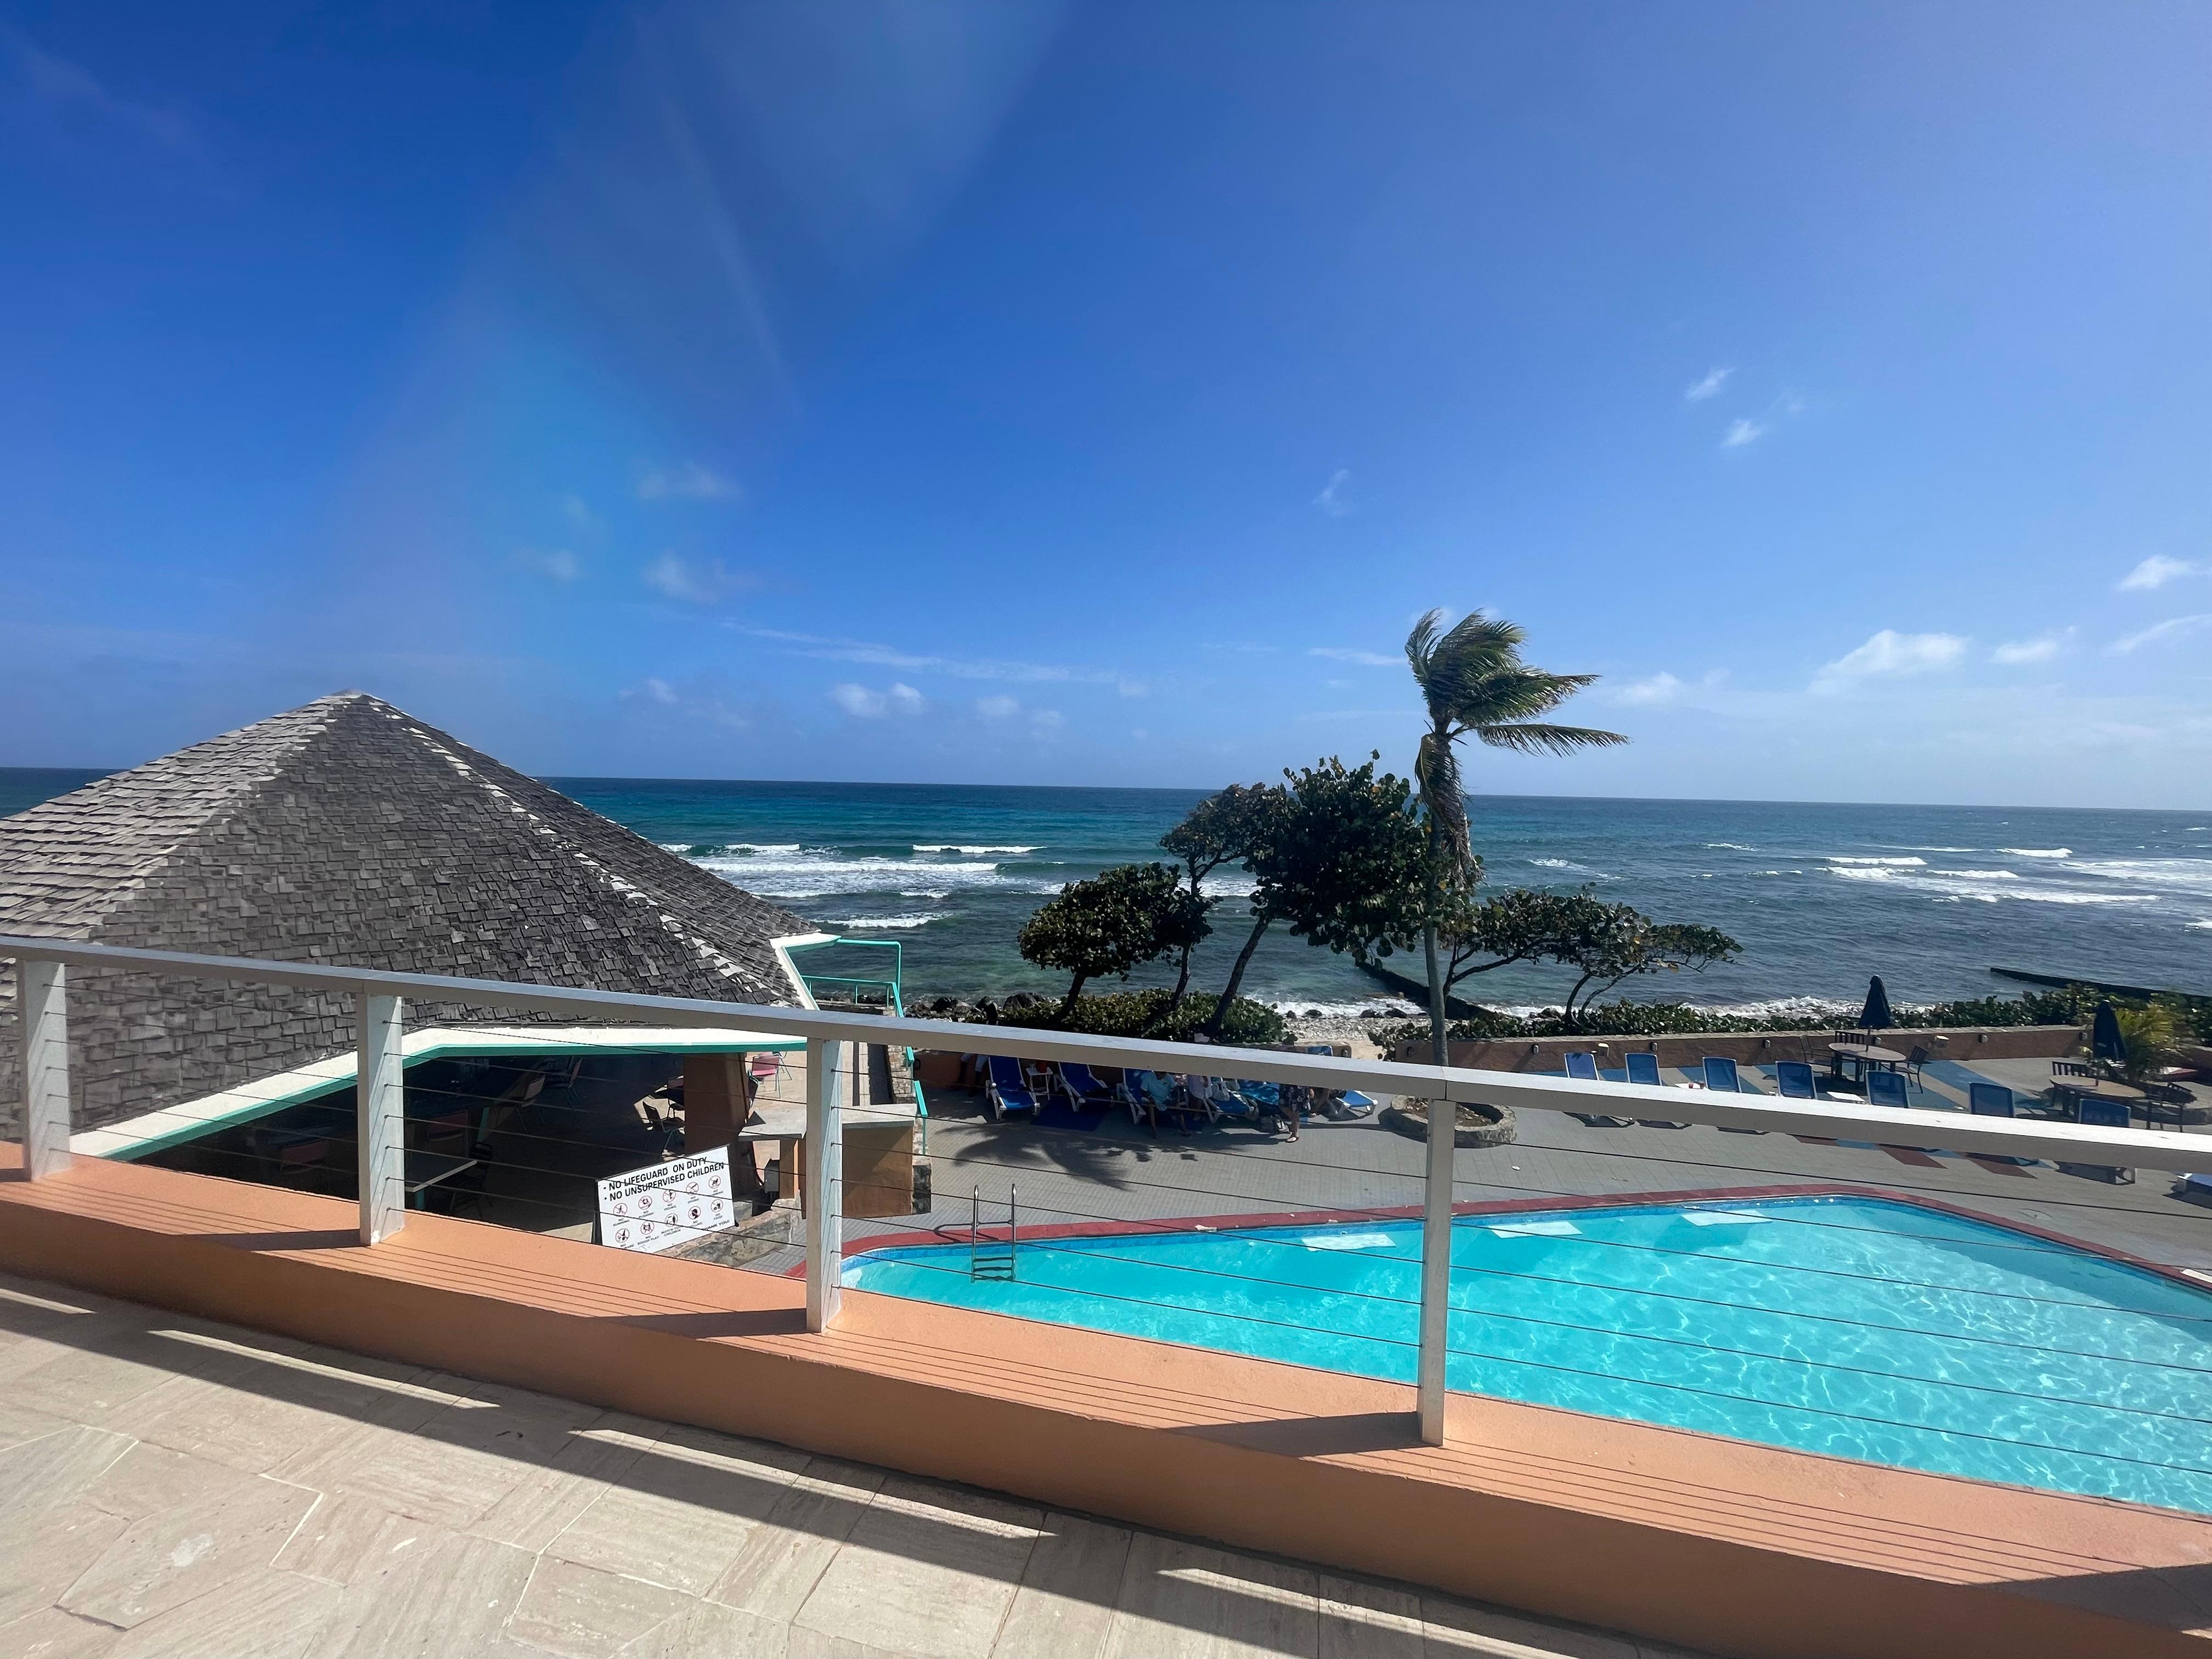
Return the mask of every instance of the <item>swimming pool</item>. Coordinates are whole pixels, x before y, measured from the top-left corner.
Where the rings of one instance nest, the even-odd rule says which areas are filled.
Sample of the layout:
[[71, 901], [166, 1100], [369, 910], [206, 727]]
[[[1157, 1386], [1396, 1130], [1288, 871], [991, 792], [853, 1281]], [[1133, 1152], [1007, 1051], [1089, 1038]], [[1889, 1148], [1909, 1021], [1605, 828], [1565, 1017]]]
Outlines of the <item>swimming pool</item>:
[[[1896, 1466], [2212, 1513], [2212, 1429], [2203, 1406], [2212, 1378], [2212, 1297], [2165, 1276], [2014, 1230], [1899, 1201], [1841, 1196], [1462, 1217], [1455, 1224], [1448, 1377], [1453, 1389]], [[1014, 1280], [970, 1279], [966, 1243], [890, 1248], [848, 1259], [843, 1281], [856, 1288], [1391, 1380], [1413, 1380], [1418, 1328], [1419, 1223], [1394, 1222], [1024, 1240]]]

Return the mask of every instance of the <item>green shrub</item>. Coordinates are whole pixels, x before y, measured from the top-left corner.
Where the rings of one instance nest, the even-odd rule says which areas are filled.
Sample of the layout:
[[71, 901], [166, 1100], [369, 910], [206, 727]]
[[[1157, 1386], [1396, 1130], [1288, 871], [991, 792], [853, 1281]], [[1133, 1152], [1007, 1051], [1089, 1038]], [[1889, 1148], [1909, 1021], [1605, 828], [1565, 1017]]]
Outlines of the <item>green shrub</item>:
[[[1057, 1005], [1044, 1005], [1003, 1013], [1000, 1024], [1029, 1029], [1059, 1030], [1106, 1036], [1188, 1042], [1208, 1024], [1218, 1000], [1212, 994], [1192, 993], [1168, 1012], [1171, 993], [1158, 988], [1079, 997], [1064, 1018]], [[1233, 1046], [1265, 1046], [1290, 1042], [1291, 1032], [1281, 1015], [1262, 1003], [1240, 998], [1232, 1002], [1224, 1021], [1219, 1042]]]

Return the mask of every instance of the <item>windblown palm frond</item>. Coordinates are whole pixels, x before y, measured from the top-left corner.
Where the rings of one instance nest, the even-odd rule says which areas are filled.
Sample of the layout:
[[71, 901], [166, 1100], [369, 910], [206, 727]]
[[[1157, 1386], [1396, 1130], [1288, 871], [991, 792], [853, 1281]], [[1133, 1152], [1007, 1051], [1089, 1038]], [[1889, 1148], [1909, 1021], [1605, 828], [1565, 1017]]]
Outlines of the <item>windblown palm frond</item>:
[[[1419, 804], [1428, 824], [1431, 852], [1430, 899], [1432, 913], [1440, 914], [1449, 889], [1463, 892], [1480, 879], [1480, 866], [1472, 849], [1463, 781], [1455, 745], [1468, 734], [1492, 746], [1524, 752], [1563, 755], [1584, 748], [1614, 746], [1628, 741], [1620, 733], [1547, 723], [1541, 719], [1596, 679], [1596, 675], [1553, 673], [1528, 665], [1519, 656], [1526, 633], [1512, 623], [1476, 611], [1444, 630], [1443, 611], [1430, 611], [1417, 622], [1407, 638], [1406, 655], [1425, 706], [1430, 728], [1421, 736], [1414, 768]], [[1433, 920], [1424, 931], [1431, 994], [1431, 1043], [1436, 1063], [1445, 1061], [1444, 991]]]

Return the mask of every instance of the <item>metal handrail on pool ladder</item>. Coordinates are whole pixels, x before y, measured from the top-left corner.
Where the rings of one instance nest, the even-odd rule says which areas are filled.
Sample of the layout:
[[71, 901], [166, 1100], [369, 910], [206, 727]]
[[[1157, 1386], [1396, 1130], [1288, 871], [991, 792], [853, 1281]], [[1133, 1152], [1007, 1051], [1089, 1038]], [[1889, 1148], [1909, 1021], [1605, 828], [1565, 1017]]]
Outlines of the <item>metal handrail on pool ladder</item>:
[[1018, 1213], [1016, 1185], [1010, 1182], [1008, 1203], [1008, 1236], [1002, 1273], [991, 1270], [1001, 1264], [979, 1261], [978, 1245], [981, 1236], [980, 1209], [980, 1190], [971, 1189], [970, 1260], [969, 1269], [971, 1280], [986, 1278], [1011, 1279], [1016, 1277], [1016, 1257], [1018, 1247]]

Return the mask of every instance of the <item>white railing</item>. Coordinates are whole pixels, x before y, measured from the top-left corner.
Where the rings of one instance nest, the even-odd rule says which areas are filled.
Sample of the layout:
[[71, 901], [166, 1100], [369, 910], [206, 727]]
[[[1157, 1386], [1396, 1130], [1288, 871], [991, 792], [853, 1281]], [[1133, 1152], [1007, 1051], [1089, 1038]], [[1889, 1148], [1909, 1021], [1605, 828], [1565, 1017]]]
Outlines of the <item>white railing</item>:
[[[278, 985], [356, 998], [361, 1015], [357, 1102], [361, 1240], [371, 1246], [404, 1227], [402, 1028], [405, 1000], [504, 1006], [585, 1020], [767, 1032], [807, 1042], [805, 1212], [808, 1328], [824, 1330], [837, 1318], [842, 1250], [842, 1115], [838, 1083], [842, 1046], [893, 1042], [923, 1048], [1246, 1078], [1311, 1087], [1509, 1107], [1523, 1111], [1622, 1113], [1704, 1125], [1920, 1146], [1969, 1154], [2190, 1171], [2206, 1160], [2203, 1141], [2167, 1133], [1869, 1105], [1844, 1100], [1801, 1101], [1258, 1049], [1245, 1049], [356, 969], [240, 959], [0, 935], [0, 957], [16, 959], [22, 1024], [22, 1132], [27, 1178], [47, 1180], [69, 1168], [70, 1119], [66, 1004], [69, 968]], [[1422, 1275], [1418, 1376], [1423, 1437], [1443, 1442], [1448, 1274]], [[1431, 1157], [1424, 1182], [1424, 1237], [1449, 1238], [1453, 1211], [1453, 1161]]]

